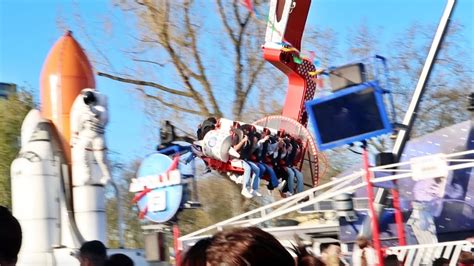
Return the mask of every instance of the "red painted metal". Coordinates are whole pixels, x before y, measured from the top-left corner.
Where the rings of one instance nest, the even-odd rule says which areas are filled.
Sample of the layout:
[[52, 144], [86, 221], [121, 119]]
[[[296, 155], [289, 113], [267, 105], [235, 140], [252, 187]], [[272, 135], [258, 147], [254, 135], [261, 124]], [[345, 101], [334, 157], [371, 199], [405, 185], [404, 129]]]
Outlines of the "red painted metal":
[[[404, 226], [403, 215], [400, 208], [400, 202], [398, 189], [392, 189], [391, 191], [392, 195], [393, 207], [395, 211], [395, 219], [396, 223], [397, 233], [399, 244], [401, 246], [405, 246], [406, 244], [406, 239], [405, 235]], [[393, 181], [396, 183], [396, 180]]]
[[226, 162], [224, 162], [214, 159], [207, 157], [202, 157], [203, 160], [206, 161], [208, 166], [213, 169], [220, 172], [230, 172], [234, 173], [238, 175], [242, 175], [244, 172], [243, 168], [235, 167], [231, 165], [230, 161]]
[[179, 239], [180, 235], [180, 231], [178, 226], [179, 225], [175, 224], [173, 226], [173, 233], [174, 245], [175, 259], [176, 265], [181, 265], [181, 253]]
[[306, 59], [302, 59], [301, 64], [295, 63], [293, 57], [299, 57], [299, 53], [294, 51], [286, 52], [281, 50], [269, 48], [264, 48], [264, 58], [287, 75], [288, 77], [288, 89], [283, 109], [282, 115], [296, 120], [305, 127], [307, 126], [308, 120], [304, 105], [305, 101], [312, 100], [317, 86], [314, 80], [310, 75], [309, 72], [317, 71], [314, 65]]
[[[294, 1], [294, 7], [288, 15], [288, 21], [286, 27], [288, 30], [282, 33], [285, 44], [289, 48], [296, 48], [290, 51], [264, 47], [263, 49], [264, 59], [272, 64], [288, 76], [288, 88], [286, 98], [283, 107], [282, 116], [293, 119], [304, 127], [307, 127], [308, 119], [304, 104], [307, 101], [313, 99], [317, 85], [314, 79], [309, 73], [317, 71], [312, 62], [305, 59], [301, 59], [300, 50], [301, 52], [301, 41], [311, 2], [311, 0]], [[311, 173], [314, 167], [313, 182], [313, 186], [317, 186], [319, 179], [318, 153], [313, 153], [314, 159], [314, 163], [310, 163]], [[276, 8], [277, 20], [282, 15], [277, 13], [283, 10]], [[308, 152], [308, 157], [312, 158], [305, 146], [305, 153]]]
[[383, 253], [381, 247], [379, 231], [379, 225], [378, 218], [373, 205], [374, 197], [373, 186], [370, 179], [371, 179], [369, 168], [368, 152], [366, 146], [363, 149], [363, 154], [364, 168], [366, 172], [365, 179], [367, 183], [367, 192], [369, 204], [369, 212], [371, 220], [372, 227], [373, 233], [373, 241], [374, 247], [376, 251], [378, 260], [379, 261], [379, 265], [383, 266], [383, 258], [384, 260]]
[[285, 42], [289, 43], [290, 45], [298, 50], [301, 50], [301, 41], [305, 26], [311, 3], [311, 0], [292, 0], [296, 3], [289, 14], [286, 28], [290, 30], [284, 32], [283, 34]]

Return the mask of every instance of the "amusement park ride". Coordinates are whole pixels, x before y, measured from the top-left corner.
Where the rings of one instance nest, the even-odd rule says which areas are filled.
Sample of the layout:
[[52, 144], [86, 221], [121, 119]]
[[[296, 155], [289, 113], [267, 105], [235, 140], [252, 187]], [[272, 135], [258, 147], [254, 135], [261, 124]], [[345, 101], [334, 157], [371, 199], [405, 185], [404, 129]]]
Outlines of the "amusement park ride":
[[[267, 127], [273, 134], [282, 131], [302, 141], [303, 155], [297, 165], [299, 169], [305, 168], [305, 184], [310, 189], [187, 235], [175, 239], [176, 256], [197, 241], [227, 227], [238, 226], [260, 226], [283, 242], [292, 240], [295, 234], [316, 245], [321, 238], [331, 238], [340, 243], [346, 252], [350, 251], [357, 235], [371, 236], [382, 266], [383, 254], [395, 254], [407, 265], [430, 264], [436, 257], [450, 258], [453, 266], [462, 249], [471, 251], [472, 245], [463, 239], [474, 235], [474, 182], [469, 182], [474, 161], [472, 120], [407, 142], [425, 86], [455, 2], [448, 0], [411, 103], [401, 126], [397, 126], [398, 133], [392, 153], [378, 154], [377, 167], [370, 167], [364, 145], [365, 169], [320, 185], [317, 143], [321, 150], [367, 140], [393, 131], [384, 104], [390, 94], [385, 58], [376, 55], [370, 63], [362, 62], [319, 71], [310, 60], [301, 57], [301, 41], [311, 0], [271, 0], [263, 57], [287, 75], [289, 84], [282, 115], [263, 118], [252, 124], [258, 132]], [[41, 76], [41, 110], [32, 110], [25, 119], [21, 131], [21, 152], [12, 165], [12, 192], [13, 212], [23, 228], [23, 243], [18, 265], [78, 265], [71, 255], [85, 240], [106, 240], [106, 229], [104, 187], [111, 179], [105, 157], [104, 133], [107, 122], [107, 98], [96, 90], [91, 66], [82, 48], [68, 32], [54, 46], [46, 59]], [[198, 143], [173, 142], [145, 158], [130, 186], [141, 217], [160, 224], [173, 220], [180, 209], [200, 207], [195, 198], [188, 198], [187, 186], [196, 193], [195, 157], [199, 156], [212, 169], [231, 175], [242, 175], [242, 165], [229, 159], [230, 129], [240, 123], [220, 118], [216, 129], [210, 131]], [[301, 214], [335, 212], [338, 218], [322, 224], [296, 225], [280, 227], [272, 226], [276, 219], [292, 212]], [[316, 80], [322, 73], [330, 76], [334, 90], [331, 95], [313, 100], [317, 86]], [[123, 249], [109, 251], [129, 254], [137, 265], [146, 265], [145, 258], [138, 253]], [[315, 140], [307, 128], [309, 121], [314, 128]], [[447, 141], [450, 135], [456, 135], [456, 141]]]

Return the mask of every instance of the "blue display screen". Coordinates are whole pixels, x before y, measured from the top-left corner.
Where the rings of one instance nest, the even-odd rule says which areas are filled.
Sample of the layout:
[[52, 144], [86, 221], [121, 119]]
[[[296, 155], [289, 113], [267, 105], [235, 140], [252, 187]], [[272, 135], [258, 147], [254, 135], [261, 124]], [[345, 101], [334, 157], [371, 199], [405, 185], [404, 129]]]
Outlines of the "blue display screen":
[[388, 120], [383, 101], [382, 95], [382, 91], [375, 82], [368, 82], [332, 94], [306, 103], [306, 108], [314, 129], [318, 145], [320, 150], [328, 149], [347, 144], [368, 139], [386, 133], [391, 132], [391, 126]]

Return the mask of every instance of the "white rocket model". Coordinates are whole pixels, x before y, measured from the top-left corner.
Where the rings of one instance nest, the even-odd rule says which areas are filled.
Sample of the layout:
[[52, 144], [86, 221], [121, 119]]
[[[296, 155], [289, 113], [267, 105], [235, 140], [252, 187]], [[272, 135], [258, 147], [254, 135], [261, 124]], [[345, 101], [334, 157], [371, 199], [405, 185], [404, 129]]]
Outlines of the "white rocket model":
[[11, 167], [12, 199], [13, 214], [19, 220], [23, 233], [22, 247], [20, 251], [18, 265], [79, 265], [79, 261], [69, 254], [79, 248], [84, 241], [99, 240], [106, 244], [106, 227], [104, 186], [112, 178], [106, 161], [105, 128], [108, 120], [107, 97], [94, 90], [95, 84], [91, 66], [81, 47], [68, 31], [52, 48], [44, 64], [41, 76], [41, 110], [31, 110], [24, 120], [21, 131], [21, 150]]
[[60, 172], [61, 164], [60, 151], [54, 141], [51, 124], [41, 117], [38, 110], [31, 110], [22, 124], [22, 148], [18, 158], [13, 161], [11, 168], [13, 213], [20, 222], [22, 229], [23, 237], [21, 253], [29, 255], [22, 258], [20, 255], [20, 263], [23, 258], [24, 265], [32, 265], [36, 262], [46, 262], [51, 260], [53, 247], [60, 246], [61, 241], [60, 214]]

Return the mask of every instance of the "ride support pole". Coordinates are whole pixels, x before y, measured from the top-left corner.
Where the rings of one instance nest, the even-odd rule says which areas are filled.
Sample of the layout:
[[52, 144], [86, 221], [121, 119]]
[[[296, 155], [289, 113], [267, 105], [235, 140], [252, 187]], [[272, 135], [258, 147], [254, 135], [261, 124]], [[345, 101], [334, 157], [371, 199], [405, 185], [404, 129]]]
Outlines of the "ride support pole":
[[[400, 204], [399, 192], [397, 188], [391, 189], [393, 206], [395, 213], [395, 219], [399, 244], [401, 246], [405, 246], [406, 244], [406, 240], [405, 236], [404, 227], [403, 216], [401, 211]], [[396, 180], [394, 180], [395, 186], [396, 184]]]
[[180, 232], [179, 228], [177, 224], [173, 224], [173, 234], [174, 244], [175, 258], [176, 265], [181, 265], [181, 251], [179, 250], [180, 246], [179, 242]]
[[384, 259], [383, 254], [381, 247], [379, 231], [379, 225], [377, 215], [373, 206], [374, 198], [373, 186], [371, 182], [371, 175], [369, 169], [369, 164], [368, 153], [366, 145], [364, 143], [363, 148], [363, 154], [364, 168], [366, 172], [365, 179], [367, 183], [367, 192], [369, 204], [369, 213], [371, 217], [371, 220], [373, 232], [373, 240], [374, 248], [377, 254], [378, 261], [378, 265], [383, 266]]

